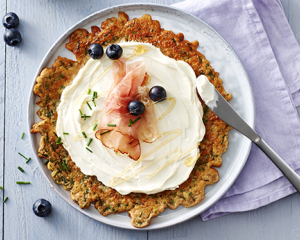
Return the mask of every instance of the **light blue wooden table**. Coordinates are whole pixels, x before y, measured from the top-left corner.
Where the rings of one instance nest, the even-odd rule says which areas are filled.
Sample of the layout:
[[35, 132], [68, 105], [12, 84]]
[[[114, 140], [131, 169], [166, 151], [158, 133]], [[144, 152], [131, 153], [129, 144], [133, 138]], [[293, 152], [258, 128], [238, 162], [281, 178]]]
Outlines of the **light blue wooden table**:
[[[11, 11], [16, 12], [21, 19], [20, 28], [23, 38], [23, 44], [17, 48], [6, 47], [4, 42], [0, 39], [0, 162], [0, 185], [5, 187], [0, 194], [0, 202], [7, 196], [9, 197], [6, 203], [0, 205], [0, 230], [2, 239], [26, 239], [30, 240], [41, 239], [143, 239], [263, 239], [300, 239], [300, 194], [294, 194], [267, 206], [252, 211], [227, 215], [207, 222], [202, 222], [201, 218], [197, 217], [178, 225], [161, 230], [149, 231], [135, 231], [125, 230], [109, 226], [93, 220], [80, 213], [68, 205], [50, 186], [38, 167], [35, 159], [25, 165], [17, 152], [21, 152], [28, 156], [33, 156], [28, 140], [27, 117], [27, 101], [31, 85], [36, 69], [47, 51], [56, 39], [67, 29], [81, 19], [96, 11], [113, 5], [138, 1], [118, 0], [113, 1], [103, 0], [33, 0], [29, 1], [11, 0], [0, 0], [0, 17]], [[300, 43], [300, 0], [281, 0], [284, 10], [296, 37]], [[32, 204], [39, 198], [49, 199], [53, 206], [53, 212], [48, 218], [37, 218], [32, 211]], [[150, 0], [142, 2], [151, 2], [169, 5], [181, 0]], [[15, 185], [18, 180], [31, 181], [31, 185]], [[25, 173], [21, 173], [16, 167], [20, 165], [24, 166]], [[4, 28], [0, 27], [0, 36], [4, 34]], [[26, 132], [24, 139], [20, 139], [22, 132]]]

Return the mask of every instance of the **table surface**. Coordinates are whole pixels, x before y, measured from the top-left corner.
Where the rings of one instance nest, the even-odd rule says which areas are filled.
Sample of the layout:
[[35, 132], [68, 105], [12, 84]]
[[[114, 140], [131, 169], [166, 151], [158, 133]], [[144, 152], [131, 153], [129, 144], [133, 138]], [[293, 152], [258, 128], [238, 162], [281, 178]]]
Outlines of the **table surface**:
[[[17, 13], [21, 19], [19, 28], [23, 37], [22, 46], [14, 48], [5, 46], [4, 41], [0, 41], [0, 158], [3, 162], [0, 166], [0, 185], [4, 187], [0, 200], [8, 195], [9, 199], [5, 203], [0, 205], [0, 212], [3, 217], [0, 220], [0, 231], [3, 239], [140, 239], [300, 239], [300, 195], [296, 193], [269, 205], [252, 211], [232, 214], [205, 222], [198, 216], [186, 222], [165, 229], [150, 231], [139, 231], [119, 229], [96, 221], [80, 213], [67, 204], [50, 186], [38, 167], [35, 158], [25, 166], [17, 152], [22, 152], [26, 156], [32, 156], [32, 152], [29, 142], [27, 124], [27, 100], [35, 72], [45, 54], [56, 39], [71, 26], [81, 19], [94, 12], [113, 5], [141, 1], [119, 0], [112, 1], [104, 0], [72, 0], [52, 1], [33, 0], [29, 1], [7, 0], [0, 2], [0, 16], [4, 16], [6, 12], [12, 11]], [[286, 15], [296, 38], [300, 43], [300, 0], [281, 0]], [[48, 199], [53, 204], [53, 211], [48, 218], [37, 218], [32, 211], [32, 205], [35, 200], [40, 198]], [[141, 2], [149, 2], [169, 5], [181, 0], [145, 0]], [[31, 181], [31, 185], [15, 185], [18, 180]], [[26, 173], [21, 173], [17, 168], [21, 164]], [[21, 137], [22, 131], [26, 133], [23, 141]], [[4, 34], [4, 28], [0, 28], [0, 35]]]

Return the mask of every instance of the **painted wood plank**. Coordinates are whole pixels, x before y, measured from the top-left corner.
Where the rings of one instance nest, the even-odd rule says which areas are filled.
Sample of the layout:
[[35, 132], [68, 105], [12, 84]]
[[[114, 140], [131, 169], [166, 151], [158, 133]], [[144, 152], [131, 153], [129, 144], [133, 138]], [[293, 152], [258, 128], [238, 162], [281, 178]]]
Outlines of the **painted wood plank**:
[[202, 221], [200, 217], [197, 217], [179, 225], [160, 230], [153, 231], [149, 232], [149, 240], [160, 239], [172, 239], [176, 240], [195, 239], [220, 239], [224, 240], [241, 239], [274, 239], [300, 239], [299, 213], [300, 209], [300, 194], [295, 194], [269, 205], [253, 211], [232, 214], [204, 222]]
[[[5, 154], [4, 149], [4, 120], [5, 98], [5, 45], [3, 41], [0, 41], [0, 186], [3, 186], [3, 166]], [[0, 216], [3, 216], [3, 200], [6, 195], [6, 193], [5, 189], [1, 190], [0, 191]], [[6, 2], [1, 0], [0, 5], [0, 16], [1, 16], [5, 15], [6, 11]], [[3, 239], [3, 217], [1, 217], [0, 220], [0, 235]], [[3, 36], [5, 29], [4, 28], [0, 28], [0, 36]]]
[[[5, 207], [4, 239], [78, 239], [89, 238], [112, 239], [147, 239], [147, 231], [135, 232], [107, 226], [91, 219], [79, 213], [62, 200], [52, 189], [33, 160], [27, 165], [17, 152], [22, 152], [25, 156], [32, 157], [27, 134], [24, 140], [20, 140], [20, 135], [23, 131], [27, 132], [26, 125], [26, 105], [30, 87], [36, 70], [45, 53], [56, 39], [67, 29], [79, 20], [93, 12], [109, 6], [110, 2], [89, 1], [85, 2], [79, 1], [33, 1], [22, 4], [18, 1], [10, 0], [8, 4], [8, 11], [14, 11], [19, 15], [21, 23], [19, 29], [23, 37], [23, 41], [19, 48], [7, 48], [6, 71], [6, 128], [5, 150], [6, 152], [5, 187], [10, 198]], [[37, 198], [47, 198], [54, 206], [53, 213], [47, 218], [37, 218], [32, 211], [32, 205]], [[30, 181], [32, 185], [15, 185], [16, 180]], [[24, 168], [25, 173], [21, 173], [17, 168], [19, 165]]]
[[[51, 188], [33, 159], [27, 166], [17, 152], [20, 151], [27, 156], [32, 156], [27, 135], [22, 142], [19, 135], [25, 130], [27, 134], [26, 125], [26, 105], [30, 87], [36, 68], [46, 52], [55, 40], [68, 28], [79, 20], [93, 12], [112, 5], [133, 2], [128, 0], [106, 1], [93, 0], [83, 1], [52, 1], [32, 0], [22, 4], [16, 0], [8, 0], [8, 11], [16, 11], [22, 20], [20, 28], [24, 40], [20, 48], [7, 48], [6, 71], [6, 98], [5, 171], [5, 194], [9, 195], [10, 199], [5, 205], [4, 239], [88, 239], [92, 238], [103, 239], [147, 239], [147, 232], [141, 232], [118, 229], [97, 222], [79, 213], [63, 201]], [[295, 194], [263, 208], [248, 212], [229, 215], [203, 223], [199, 216], [184, 223], [165, 229], [148, 232], [149, 239], [263, 239], [300, 239], [299, 219], [300, 199], [299, 194]], [[32, 212], [32, 205], [35, 200], [42, 197], [51, 201], [54, 207], [53, 214], [45, 219], [35, 217]], [[3, 127], [3, 105], [1, 101], [4, 90], [0, 82], [0, 149], [3, 141], [1, 134]], [[13, 183], [17, 180], [27, 180], [32, 182], [31, 186], [18, 186]], [[142, 2], [154, 2], [168, 5], [176, 1], [155, 0]], [[291, 25], [296, 25], [296, 11], [290, 14]], [[20, 164], [27, 173], [23, 174], [16, 169]], [[300, 29], [291, 27], [296, 35], [300, 35]], [[2, 79], [1, 70], [4, 66], [0, 58], [0, 79]], [[281, 0], [289, 5], [292, 0]], [[0, 163], [0, 180], [2, 172], [2, 167]], [[0, 43], [1, 54], [3, 50]]]

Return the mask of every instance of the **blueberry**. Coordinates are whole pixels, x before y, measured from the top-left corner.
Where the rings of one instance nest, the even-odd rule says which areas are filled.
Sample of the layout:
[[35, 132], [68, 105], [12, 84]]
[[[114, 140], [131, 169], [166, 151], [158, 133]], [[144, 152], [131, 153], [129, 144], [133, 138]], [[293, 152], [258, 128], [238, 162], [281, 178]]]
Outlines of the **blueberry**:
[[135, 100], [131, 100], [133, 101], [130, 101], [127, 107], [127, 109], [130, 113], [132, 115], [137, 116], [142, 114], [145, 110], [145, 106], [141, 101]]
[[49, 215], [51, 213], [52, 207], [49, 201], [48, 201], [44, 199], [38, 199], [33, 205], [33, 211], [35, 214], [36, 215], [40, 217], [44, 217]]
[[103, 48], [100, 44], [96, 43], [92, 43], [94, 44], [91, 44], [88, 50], [88, 52], [91, 58], [92, 57], [94, 59], [98, 59], [102, 58], [102, 57], [104, 53]]
[[116, 60], [120, 58], [123, 52], [123, 50], [119, 45], [115, 44], [112, 44], [108, 46], [106, 50], [106, 53], [108, 57], [109, 58], [113, 60]]
[[156, 102], [159, 102], [165, 99], [166, 97], [166, 91], [163, 87], [159, 86], [155, 86], [150, 89], [149, 94], [150, 99]]
[[11, 12], [9, 13], [8, 13], [3, 17], [2, 22], [5, 28], [9, 29], [12, 28], [16, 28], [19, 24], [19, 18], [15, 13]]
[[22, 39], [20, 32], [16, 29], [12, 28], [5, 31], [3, 38], [4, 36], [4, 40], [7, 45], [12, 46], [17, 46], [21, 43]]

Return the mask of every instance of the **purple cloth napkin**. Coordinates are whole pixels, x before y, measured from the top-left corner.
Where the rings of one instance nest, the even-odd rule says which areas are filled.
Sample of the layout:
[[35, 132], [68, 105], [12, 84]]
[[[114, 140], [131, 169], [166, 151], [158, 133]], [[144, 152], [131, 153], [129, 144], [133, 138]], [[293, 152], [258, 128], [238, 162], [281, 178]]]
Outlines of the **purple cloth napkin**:
[[[219, 32], [231, 45], [241, 60], [249, 76], [254, 95], [256, 115], [255, 124], [257, 133], [295, 170], [300, 174], [300, 123], [295, 107], [300, 106], [300, 48], [291, 30], [279, 0], [189, 0], [173, 5], [195, 15], [209, 24]], [[236, 181], [226, 194], [213, 206], [201, 214], [203, 221], [234, 212], [240, 212], [258, 208], [284, 197], [296, 191], [296, 190], [268, 158], [253, 144], [247, 163]]]

